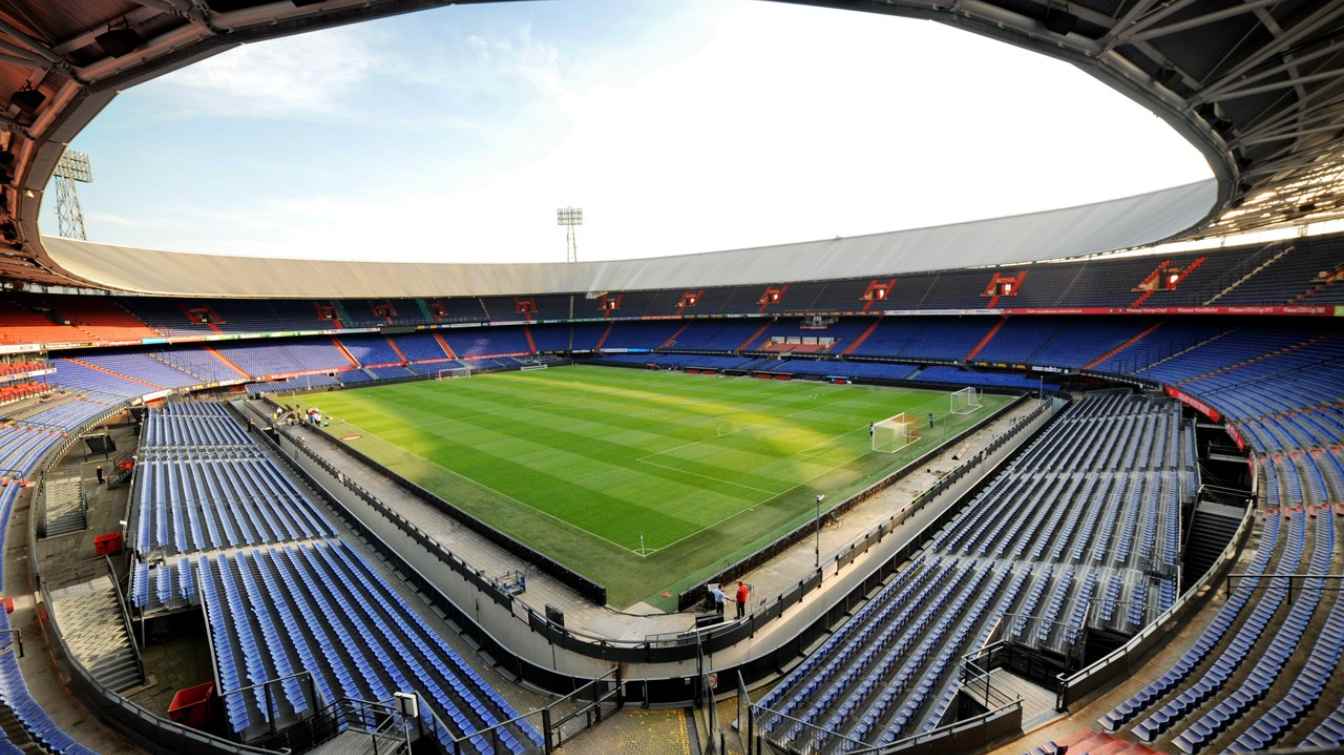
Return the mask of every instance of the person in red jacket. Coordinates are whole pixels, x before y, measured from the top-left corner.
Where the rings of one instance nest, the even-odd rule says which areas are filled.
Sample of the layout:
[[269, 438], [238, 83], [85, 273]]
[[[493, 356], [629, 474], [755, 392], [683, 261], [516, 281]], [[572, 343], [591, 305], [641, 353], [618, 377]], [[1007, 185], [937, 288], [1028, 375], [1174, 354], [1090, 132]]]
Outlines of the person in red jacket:
[[749, 588], [745, 582], [739, 580], [737, 588], [736, 595], [737, 618], [740, 619], [745, 616], [749, 595]]

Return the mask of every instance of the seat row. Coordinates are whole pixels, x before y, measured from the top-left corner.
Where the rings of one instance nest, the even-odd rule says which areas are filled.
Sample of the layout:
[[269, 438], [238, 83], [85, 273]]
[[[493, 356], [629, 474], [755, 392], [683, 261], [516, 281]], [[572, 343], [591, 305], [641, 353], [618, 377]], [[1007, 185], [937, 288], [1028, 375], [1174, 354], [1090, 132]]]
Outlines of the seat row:
[[[276, 716], [280, 723], [339, 697], [375, 700], [389, 699], [395, 690], [413, 690], [420, 694], [427, 726], [431, 712], [448, 729], [438, 729], [441, 744], [451, 751], [453, 741], [516, 718], [513, 708], [409, 608], [405, 601], [350, 548], [334, 541], [288, 546], [264, 547], [197, 561], [226, 712], [231, 728], [245, 738]], [[523, 721], [500, 728], [499, 740], [510, 751], [520, 753], [541, 745], [540, 735]], [[493, 751], [488, 740], [477, 735], [467, 740], [469, 748], [481, 753]], [[288, 676], [270, 691], [252, 686]], [[311, 687], [292, 674], [309, 671]]]
[[[1177, 561], [1182, 472], [1164, 465], [1171, 443], [1163, 446], [1154, 469], [1092, 472], [1084, 468], [1053, 469], [1043, 461], [1055, 449], [1073, 451], [1075, 439], [1087, 436], [1100, 457], [1116, 458], [1109, 443], [1153, 451], [1138, 436], [1160, 424], [1165, 438], [1174, 437], [1178, 416], [1167, 401], [1110, 393], [1083, 399], [1039, 436], [934, 535], [922, 553], [766, 695], [759, 705], [780, 715], [759, 718], [764, 734], [782, 747], [797, 750], [848, 750], [858, 742], [884, 744], [937, 727], [958, 694], [960, 657], [980, 646], [1006, 615], [1016, 615], [1008, 629], [1018, 640], [1067, 653], [1100, 611], [1092, 610], [1106, 584], [1111, 599], [1142, 602], [1141, 609], [1108, 619], [1108, 630], [1137, 631], [1151, 614], [1152, 577], [1130, 566], [1138, 558]], [[1133, 436], [1099, 429], [1112, 421], [1116, 427], [1132, 427]]]
[[132, 548], [141, 553], [157, 550], [176, 553], [331, 536], [331, 526], [269, 459], [261, 458], [173, 461], [155, 459], [144, 461], [137, 467], [132, 518], [137, 523]]

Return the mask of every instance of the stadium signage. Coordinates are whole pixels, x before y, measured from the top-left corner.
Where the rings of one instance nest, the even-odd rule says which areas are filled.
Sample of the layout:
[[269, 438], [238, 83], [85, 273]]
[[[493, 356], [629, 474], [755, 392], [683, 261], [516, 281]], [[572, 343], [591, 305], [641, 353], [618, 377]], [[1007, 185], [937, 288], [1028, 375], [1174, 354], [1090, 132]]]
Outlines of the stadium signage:
[[1324, 305], [1283, 305], [1279, 306], [1187, 306], [1165, 307], [1061, 307], [1000, 309], [999, 313], [1007, 315], [1194, 315], [1273, 316], [1344, 316], [1338, 311], [1344, 308]]

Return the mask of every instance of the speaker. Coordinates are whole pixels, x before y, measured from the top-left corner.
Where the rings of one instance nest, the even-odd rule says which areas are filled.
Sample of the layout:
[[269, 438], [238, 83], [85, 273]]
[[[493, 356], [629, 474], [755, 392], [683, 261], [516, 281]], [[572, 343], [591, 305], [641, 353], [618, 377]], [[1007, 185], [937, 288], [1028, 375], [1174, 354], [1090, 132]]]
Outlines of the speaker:
[[1066, 35], [1075, 30], [1078, 22], [1078, 17], [1066, 11], [1055, 8], [1047, 8], [1043, 23], [1047, 30], [1060, 35]]
[[110, 435], [104, 434], [85, 436], [83, 439], [90, 454], [110, 454], [116, 451], [116, 445]]
[[111, 28], [94, 38], [95, 43], [108, 55], [112, 57], [121, 57], [132, 52], [143, 44], [144, 40], [138, 32], [128, 27], [121, 27], [117, 28]]
[[544, 608], [545, 614], [548, 620], [557, 625], [563, 627], [565, 626], [565, 619], [563, 611], [549, 604], [545, 604]]
[[24, 113], [33, 114], [41, 105], [45, 100], [45, 95], [41, 92], [35, 89], [28, 88], [16, 91], [11, 95], [10, 106], [15, 107]]

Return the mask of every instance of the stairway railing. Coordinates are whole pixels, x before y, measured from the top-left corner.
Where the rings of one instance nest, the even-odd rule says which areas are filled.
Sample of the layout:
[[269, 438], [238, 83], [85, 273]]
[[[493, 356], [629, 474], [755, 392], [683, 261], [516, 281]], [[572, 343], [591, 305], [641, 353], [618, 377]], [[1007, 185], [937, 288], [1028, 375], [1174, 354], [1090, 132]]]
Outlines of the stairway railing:
[[116, 571], [108, 555], [103, 556], [115, 594], [118, 608], [128, 642], [132, 650], [139, 675], [142, 681], [147, 677], [143, 658], [134, 630], [126, 600], [121, 588]]

